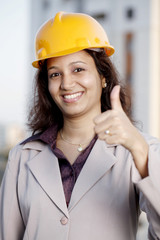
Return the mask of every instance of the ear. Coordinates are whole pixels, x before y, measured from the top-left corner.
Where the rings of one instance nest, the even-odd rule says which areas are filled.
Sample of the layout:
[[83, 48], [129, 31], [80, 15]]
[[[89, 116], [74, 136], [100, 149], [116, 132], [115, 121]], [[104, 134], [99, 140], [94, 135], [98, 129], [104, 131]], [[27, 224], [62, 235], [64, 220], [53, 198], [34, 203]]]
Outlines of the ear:
[[105, 77], [103, 77], [102, 79], [101, 77], [102, 84], [102, 88], [105, 88], [107, 85]]

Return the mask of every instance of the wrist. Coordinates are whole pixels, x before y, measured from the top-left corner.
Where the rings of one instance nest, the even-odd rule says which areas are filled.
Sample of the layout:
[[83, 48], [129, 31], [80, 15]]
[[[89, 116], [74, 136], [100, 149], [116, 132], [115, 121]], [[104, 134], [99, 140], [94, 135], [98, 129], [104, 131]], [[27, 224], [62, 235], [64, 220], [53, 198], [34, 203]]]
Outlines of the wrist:
[[141, 136], [142, 137], [141, 141], [136, 141], [136, 143], [131, 150], [131, 153], [133, 157], [135, 164], [139, 172], [142, 177], [143, 178], [148, 176], [148, 157], [149, 147], [147, 143], [143, 137]]

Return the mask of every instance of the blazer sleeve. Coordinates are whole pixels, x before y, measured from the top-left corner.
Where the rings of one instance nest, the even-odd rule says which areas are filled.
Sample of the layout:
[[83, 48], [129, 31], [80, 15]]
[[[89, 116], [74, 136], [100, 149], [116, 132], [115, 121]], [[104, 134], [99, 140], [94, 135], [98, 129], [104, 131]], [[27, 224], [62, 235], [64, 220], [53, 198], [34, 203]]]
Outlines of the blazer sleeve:
[[2, 182], [0, 192], [0, 240], [22, 240], [23, 238], [24, 230], [24, 226], [19, 206], [17, 189], [18, 171], [18, 167], [19, 155], [18, 146], [17, 146], [10, 152], [8, 161]]
[[[148, 167], [149, 175], [149, 176], [143, 179], [139, 178], [133, 180], [139, 193], [140, 205], [141, 210], [146, 212], [148, 221], [149, 223], [148, 235], [149, 239], [160, 239], [160, 143], [158, 139], [145, 136], [146, 139], [149, 145]], [[137, 174], [133, 174], [134, 177]]]

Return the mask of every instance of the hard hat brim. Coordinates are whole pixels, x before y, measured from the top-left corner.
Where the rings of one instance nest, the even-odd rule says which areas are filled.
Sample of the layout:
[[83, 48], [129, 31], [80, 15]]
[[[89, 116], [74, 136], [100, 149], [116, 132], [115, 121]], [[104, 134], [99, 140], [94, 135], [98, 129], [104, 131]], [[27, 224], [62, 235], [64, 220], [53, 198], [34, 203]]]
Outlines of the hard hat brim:
[[[39, 62], [43, 61], [50, 58], [57, 57], [58, 57], [71, 54], [82, 50], [89, 49], [88, 46], [86, 47], [80, 47], [78, 50], [76, 46], [76, 48], [68, 49], [64, 51], [59, 52], [52, 54], [48, 55], [45, 57], [44, 57], [32, 62], [32, 66], [35, 68], [39, 68], [40, 66]], [[104, 46], [98, 47], [104, 49], [106, 53], [107, 56], [109, 57], [114, 54], [115, 50], [113, 46], [109, 45], [107, 48], [106, 46], [102, 47]], [[96, 48], [98, 49], [97, 45], [96, 47], [93, 47], [92, 45], [91, 49], [96, 49]]]

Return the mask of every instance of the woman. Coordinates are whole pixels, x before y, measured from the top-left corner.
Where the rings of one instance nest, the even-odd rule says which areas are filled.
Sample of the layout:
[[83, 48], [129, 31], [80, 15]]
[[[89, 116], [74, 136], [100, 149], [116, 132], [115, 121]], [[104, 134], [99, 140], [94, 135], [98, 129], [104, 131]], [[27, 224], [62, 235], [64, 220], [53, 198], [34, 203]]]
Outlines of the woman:
[[109, 58], [114, 52], [114, 48], [110, 45], [103, 29], [94, 19], [84, 14], [58, 12], [55, 17], [44, 24], [39, 31], [36, 38], [36, 49], [37, 59], [33, 62], [33, 66], [38, 68], [36, 82], [35, 101], [29, 117], [29, 126], [35, 134], [11, 150], [1, 188], [0, 203], [1, 218], [0, 225], [0, 239], [7, 240], [27, 239], [34, 240], [49, 239], [89, 240], [105, 239], [113, 240], [117, 239], [121, 240], [136, 239], [136, 233], [139, 213], [141, 209], [146, 212], [149, 220], [148, 239], [160, 239], [160, 178], [159, 174], [160, 162], [160, 143], [156, 139], [146, 136], [137, 130], [128, 117], [129, 110], [126, 104], [125, 93], [118, 80], [116, 72]]

